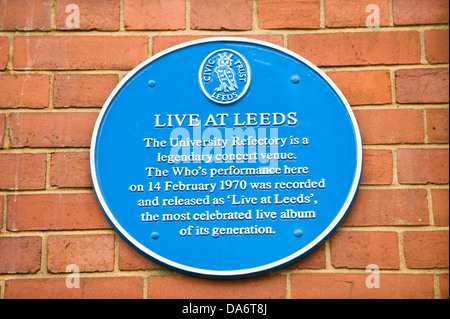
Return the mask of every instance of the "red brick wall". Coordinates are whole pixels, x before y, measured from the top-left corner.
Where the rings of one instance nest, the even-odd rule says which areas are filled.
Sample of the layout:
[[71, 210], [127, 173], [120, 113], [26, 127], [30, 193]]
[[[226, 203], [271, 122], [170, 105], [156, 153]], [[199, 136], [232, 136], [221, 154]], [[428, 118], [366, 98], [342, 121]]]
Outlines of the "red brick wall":
[[[449, 293], [449, 40], [449, 7], [447, 0], [73, 0], [0, 0], [0, 298], [372, 298], [449, 298]], [[140, 256], [113, 231], [97, 204], [89, 176], [89, 147], [93, 126], [102, 105], [119, 80], [131, 69], [155, 53], [178, 43], [209, 36], [241, 36], [268, 41], [290, 49], [315, 63], [336, 82], [352, 105], [360, 127], [363, 141], [364, 165], [361, 187], [353, 207], [335, 234], [310, 256], [282, 270], [250, 279], [229, 281], [207, 280], [183, 276], [168, 270]], [[66, 288], [66, 266], [75, 263], [80, 270], [80, 288]], [[366, 285], [369, 263], [380, 267], [380, 287], [369, 289]], [[380, 28], [366, 28], [367, 5], [377, 5]], [[75, 3], [80, 11], [79, 27], [75, 24], [66, 8]]]

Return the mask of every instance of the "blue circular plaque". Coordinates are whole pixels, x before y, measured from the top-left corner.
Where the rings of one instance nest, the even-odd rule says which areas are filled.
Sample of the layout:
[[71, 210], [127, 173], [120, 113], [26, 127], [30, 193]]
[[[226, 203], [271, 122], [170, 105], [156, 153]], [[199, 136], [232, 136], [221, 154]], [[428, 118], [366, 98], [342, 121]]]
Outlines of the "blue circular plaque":
[[358, 189], [362, 167], [362, 149], [359, 129], [351, 108], [342, 93], [326, 75], [304, 58], [284, 48], [261, 41], [239, 38], [212, 38], [185, 43], [161, 52], [139, 65], [122, 80], [109, 97], [101, 111], [93, 133], [90, 163], [94, 189], [105, 215], [120, 235], [140, 253], [170, 268], [187, 274], [205, 277], [232, 278], [255, 275], [283, 267], [306, 256], [331, 235], [349, 209]]

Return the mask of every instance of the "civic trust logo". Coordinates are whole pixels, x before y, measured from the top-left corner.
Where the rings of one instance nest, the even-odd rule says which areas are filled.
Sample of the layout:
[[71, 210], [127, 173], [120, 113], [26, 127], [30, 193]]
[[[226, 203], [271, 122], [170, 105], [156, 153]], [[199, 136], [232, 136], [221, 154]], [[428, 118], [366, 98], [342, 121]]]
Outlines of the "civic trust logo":
[[251, 78], [250, 69], [248, 63], [244, 57], [235, 51], [227, 49], [223, 49], [212, 52], [204, 59], [199, 70], [199, 82], [203, 92], [207, 98], [214, 102], [222, 104], [230, 104], [240, 99], [246, 92], [249, 86]]

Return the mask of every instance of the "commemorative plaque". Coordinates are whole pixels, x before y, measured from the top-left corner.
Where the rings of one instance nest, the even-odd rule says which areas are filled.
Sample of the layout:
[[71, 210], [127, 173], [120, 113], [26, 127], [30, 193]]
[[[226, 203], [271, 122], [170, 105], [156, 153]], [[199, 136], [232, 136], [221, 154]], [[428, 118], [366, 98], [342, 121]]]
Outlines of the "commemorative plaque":
[[159, 53], [138, 66], [124, 78], [111, 94], [101, 111], [94, 130], [91, 147], [91, 171], [95, 192], [105, 214], [118, 233], [139, 252], [171, 269], [195, 276], [222, 278], [236, 278], [255, 275], [283, 267], [306, 256], [331, 235], [349, 209], [358, 189], [362, 167], [362, 148], [358, 126], [348, 102], [332, 81], [316, 67], [300, 56], [284, 48], [260, 41], [240, 38], [211, 38], [185, 43]]

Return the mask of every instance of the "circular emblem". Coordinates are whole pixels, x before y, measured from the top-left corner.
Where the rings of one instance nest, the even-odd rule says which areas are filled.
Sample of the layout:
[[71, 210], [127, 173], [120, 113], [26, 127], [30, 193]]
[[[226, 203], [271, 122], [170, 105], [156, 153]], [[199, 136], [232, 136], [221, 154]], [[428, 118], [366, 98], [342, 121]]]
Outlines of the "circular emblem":
[[232, 103], [240, 99], [246, 92], [249, 86], [251, 79], [250, 69], [248, 63], [244, 57], [235, 51], [227, 49], [223, 49], [212, 52], [203, 61], [199, 71], [199, 79], [200, 85], [205, 95], [214, 102], [222, 104], [227, 104]]

